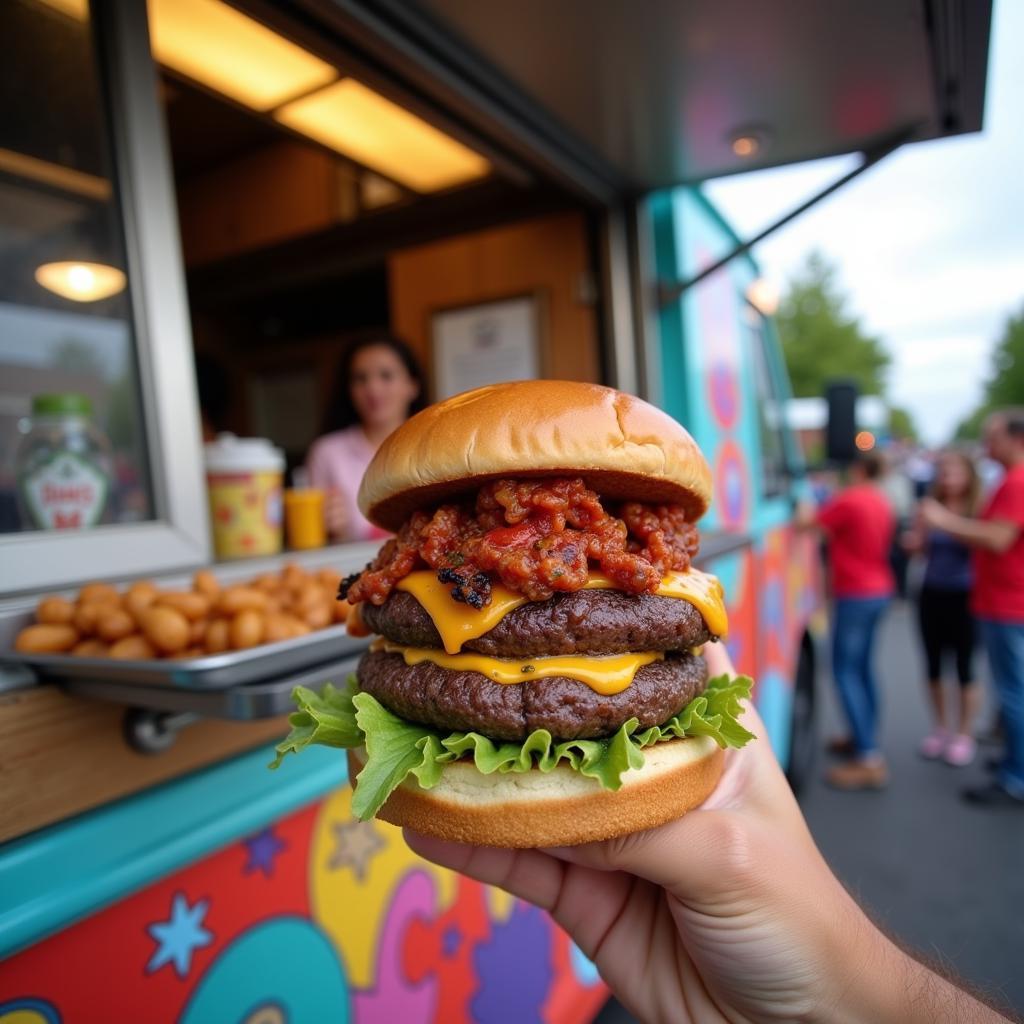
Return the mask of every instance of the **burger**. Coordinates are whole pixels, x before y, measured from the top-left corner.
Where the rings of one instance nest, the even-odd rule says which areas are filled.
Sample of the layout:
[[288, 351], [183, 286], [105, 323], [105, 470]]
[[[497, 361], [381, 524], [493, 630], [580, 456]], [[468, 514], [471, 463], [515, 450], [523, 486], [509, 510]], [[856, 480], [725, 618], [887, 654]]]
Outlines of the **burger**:
[[692, 566], [698, 547], [697, 523], [712, 496], [709, 466], [690, 435], [668, 415], [639, 399], [606, 387], [564, 381], [526, 381], [483, 387], [440, 402], [411, 418], [382, 444], [362, 480], [358, 503], [368, 520], [394, 533], [367, 568], [343, 581], [340, 594], [353, 605], [349, 628], [377, 634], [345, 688], [296, 689], [291, 735], [278, 746], [278, 759], [315, 742], [347, 749], [354, 813], [457, 841], [512, 847], [578, 844], [655, 827], [704, 802], [721, 776], [724, 747], [743, 745], [752, 735], [736, 720], [751, 680], [709, 677], [698, 649], [725, 636], [728, 626], [720, 581]]

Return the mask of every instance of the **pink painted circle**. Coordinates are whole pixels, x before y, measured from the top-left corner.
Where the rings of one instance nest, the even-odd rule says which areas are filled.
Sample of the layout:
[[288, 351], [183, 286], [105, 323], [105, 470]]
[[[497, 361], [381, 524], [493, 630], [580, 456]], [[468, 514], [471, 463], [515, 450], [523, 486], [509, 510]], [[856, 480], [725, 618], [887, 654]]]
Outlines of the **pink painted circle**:
[[721, 523], [724, 528], [738, 528], [746, 525], [749, 502], [749, 487], [747, 465], [741, 450], [732, 439], [723, 442], [718, 450], [715, 465], [716, 504]]
[[734, 368], [726, 361], [716, 361], [710, 367], [707, 376], [707, 383], [709, 394], [709, 403], [717, 425], [727, 429], [734, 426], [738, 417], [739, 401], [738, 384]]

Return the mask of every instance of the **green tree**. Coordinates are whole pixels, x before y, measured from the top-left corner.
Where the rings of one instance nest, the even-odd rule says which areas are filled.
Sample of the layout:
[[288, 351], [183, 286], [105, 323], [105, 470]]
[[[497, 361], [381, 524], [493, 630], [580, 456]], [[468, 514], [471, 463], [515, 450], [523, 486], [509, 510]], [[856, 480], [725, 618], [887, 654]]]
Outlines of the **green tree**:
[[893, 406], [890, 411], [890, 432], [893, 437], [900, 440], [918, 441], [919, 437], [914, 421], [909, 411], [903, 407]]
[[1019, 313], [1008, 318], [1001, 337], [992, 352], [990, 369], [983, 387], [982, 399], [978, 407], [957, 428], [956, 437], [960, 439], [974, 439], [979, 436], [982, 423], [991, 411], [1005, 406], [1024, 406], [1024, 305]]
[[858, 318], [848, 312], [846, 298], [838, 288], [836, 270], [820, 252], [811, 252], [803, 267], [791, 282], [777, 314], [776, 322], [794, 393], [798, 397], [823, 396], [827, 381], [838, 378], [850, 378], [858, 383], [861, 393], [883, 395], [885, 391], [885, 373], [892, 361], [881, 340], [866, 333]]

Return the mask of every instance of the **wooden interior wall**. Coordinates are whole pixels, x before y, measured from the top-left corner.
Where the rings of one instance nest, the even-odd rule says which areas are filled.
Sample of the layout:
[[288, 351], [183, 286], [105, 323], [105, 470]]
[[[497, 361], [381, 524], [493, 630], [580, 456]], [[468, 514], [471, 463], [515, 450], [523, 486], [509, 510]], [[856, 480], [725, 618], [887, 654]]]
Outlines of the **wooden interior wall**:
[[585, 221], [582, 213], [570, 212], [455, 237], [394, 253], [389, 260], [392, 329], [414, 347], [430, 373], [430, 324], [432, 314], [439, 309], [501, 299], [533, 292], [542, 294], [541, 310], [547, 321], [541, 334], [545, 348], [541, 358], [548, 377], [599, 382], [600, 366], [595, 307], [587, 299], [590, 265]]
[[0, 842], [77, 814], [284, 736], [288, 729], [285, 717], [242, 723], [204, 719], [182, 730], [171, 748], [158, 756], [137, 753], [125, 743], [122, 733], [124, 709], [116, 705], [66, 695], [55, 686], [46, 685], [0, 695]]
[[312, 146], [285, 139], [245, 155], [179, 183], [178, 198], [184, 258], [189, 268], [324, 229], [355, 216], [355, 178], [336, 159]]

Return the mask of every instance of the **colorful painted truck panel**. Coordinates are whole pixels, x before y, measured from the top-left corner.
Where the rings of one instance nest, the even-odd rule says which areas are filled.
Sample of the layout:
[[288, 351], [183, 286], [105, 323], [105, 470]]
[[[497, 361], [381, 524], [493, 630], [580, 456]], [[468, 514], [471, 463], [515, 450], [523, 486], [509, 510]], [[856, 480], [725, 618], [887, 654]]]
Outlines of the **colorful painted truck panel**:
[[[716, 560], [710, 568], [720, 576], [730, 599], [730, 649], [737, 667], [755, 678], [755, 699], [776, 754], [784, 766], [790, 761], [794, 684], [801, 674], [801, 658], [809, 659], [808, 678], [812, 678], [815, 641], [823, 632], [821, 567], [815, 538], [792, 528], [794, 503], [802, 495], [800, 451], [785, 424], [784, 410], [791, 393], [773, 323], [746, 299], [759, 272], [750, 257], [738, 257], [661, 308], [658, 322], [663, 389], [659, 404], [687, 426], [710, 461], [714, 482], [714, 503], [704, 522], [705, 531], [723, 530], [747, 538], [745, 549]], [[683, 188], [653, 196], [650, 205], [658, 280], [688, 281], [740, 241], [697, 189]]]
[[0, 1024], [143, 1024], [373, 1024], [377, 1022], [460, 1024], [539, 1021], [548, 1024], [583, 1024], [594, 1016], [607, 994], [592, 965], [542, 911], [417, 859], [409, 852], [398, 829], [378, 821], [358, 822], [349, 813], [348, 785], [65, 929], [0, 964]]

